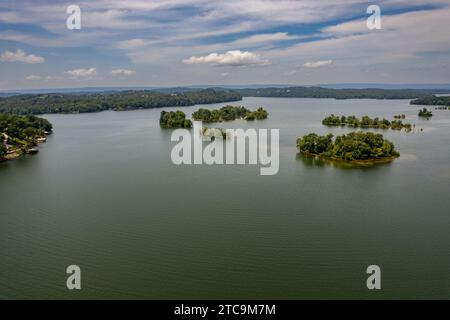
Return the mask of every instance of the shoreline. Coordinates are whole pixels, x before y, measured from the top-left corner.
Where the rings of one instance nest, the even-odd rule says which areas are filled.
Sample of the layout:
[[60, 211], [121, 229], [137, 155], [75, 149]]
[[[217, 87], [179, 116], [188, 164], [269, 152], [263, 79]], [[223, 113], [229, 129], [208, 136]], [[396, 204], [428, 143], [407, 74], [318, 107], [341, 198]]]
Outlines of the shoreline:
[[50, 134], [48, 134], [44, 137], [40, 136], [34, 139], [34, 143], [24, 150], [17, 148], [11, 149], [9, 153], [2, 157], [0, 157], [0, 163], [3, 162], [11, 161], [17, 159], [26, 154], [35, 154], [39, 152], [39, 149], [37, 149], [38, 145], [46, 142], [47, 136]]
[[365, 168], [373, 167], [378, 165], [387, 164], [392, 162], [396, 159], [400, 157], [400, 155], [380, 158], [371, 159], [363, 160], [346, 160], [338, 158], [333, 157], [329, 157], [322, 155], [299, 151], [301, 152], [297, 153], [301, 156], [323, 160], [334, 163], [343, 164], [349, 167], [367, 167]]

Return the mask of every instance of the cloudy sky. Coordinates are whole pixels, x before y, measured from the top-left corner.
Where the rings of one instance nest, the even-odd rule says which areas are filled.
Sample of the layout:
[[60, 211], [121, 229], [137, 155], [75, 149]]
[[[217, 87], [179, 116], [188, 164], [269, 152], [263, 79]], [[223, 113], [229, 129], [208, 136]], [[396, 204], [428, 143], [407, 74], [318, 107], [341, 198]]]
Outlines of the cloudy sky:
[[[54, 0], [14, 1], [0, 0], [0, 89], [106, 86], [166, 86], [208, 84], [296, 84], [303, 85], [325, 83], [450, 83], [450, 0], [396, 0], [374, 1], [350, 0], [88, 0], [58, 1]], [[367, 7], [376, 3], [381, 9], [381, 30], [370, 30], [367, 26]], [[66, 25], [68, 5], [78, 5], [81, 10], [81, 29], [69, 30]]]

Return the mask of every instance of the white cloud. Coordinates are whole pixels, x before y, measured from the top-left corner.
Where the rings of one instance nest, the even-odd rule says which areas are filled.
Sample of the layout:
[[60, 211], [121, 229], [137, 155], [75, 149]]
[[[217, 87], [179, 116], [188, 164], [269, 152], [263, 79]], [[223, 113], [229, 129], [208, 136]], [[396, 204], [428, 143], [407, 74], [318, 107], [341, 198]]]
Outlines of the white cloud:
[[41, 80], [42, 78], [41, 76], [35, 75], [30, 75], [26, 77], [26, 80], [33, 81]]
[[[414, 69], [419, 61], [423, 63], [434, 61], [439, 58], [446, 62], [445, 53], [450, 50], [450, 44], [447, 33], [442, 31], [450, 29], [450, 21], [448, 17], [450, 13], [450, 8], [444, 8], [405, 13], [383, 17], [383, 30], [368, 30], [363, 19], [359, 19], [330, 27], [324, 28], [323, 32], [330, 34], [333, 38], [301, 43], [288, 48], [266, 52], [266, 56], [272, 59], [289, 59], [300, 55], [305, 59], [312, 61], [317, 58], [325, 59], [332, 56], [334, 61], [339, 61], [339, 65], [346, 65], [352, 67], [364, 65], [379, 65], [387, 63], [395, 63], [395, 69], [403, 63], [403, 71], [407, 69], [405, 67], [408, 62], [410, 70]], [[436, 53], [434, 60], [425, 59], [422, 55], [430, 53]]]
[[6, 51], [0, 55], [0, 61], [5, 62], [22, 62], [30, 64], [36, 64], [45, 62], [45, 58], [32, 54], [27, 55], [25, 52], [19, 49], [16, 52]]
[[136, 72], [135, 70], [123, 69], [115, 69], [111, 71], [111, 74], [114, 76], [131, 76], [136, 74]]
[[303, 67], [308, 68], [318, 68], [330, 65], [334, 62], [331, 60], [323, 60], [321, 61], [315, 61], [305, 62], [307, 63], [303, 64]]
[[82, 69], [75, 69], [64, 72], [74, 78], [90, 78], [96, 75], [97, 75], [96, 68], [92, 68], [94, 67], [87, 69], [80, 68]]
[[182, 60], [186, 64], [209, 64], [217, 66], [241, 66], [262, 65], [266, 65], [271, 64], [269, 60], [262, 59], [259, 55], [247, 51], [233, 50], [234, 51], [229, 51], [223, 54], [212, 53], [206, 56], [198, 56], [200, 57], [193, 56], [188, 59]]
[[[17, 6], [12, 2], [0, 2], [0, 22], [8, 24], [8, 28], [0, 32], [0, 40], [27, 44], [26, 51], [37, 52], [30, 46], [55, 48], [76, 47], [106, 52], [113, 65], [122, 66], [122, 54], [129, 58], [130, 63], [150, 65], [145, 73], [158, 72], [157, 84], [202, 83], [224, 80], [222, 73], [240, 68], [219, 68], [221, 72], [210, 72], [208, 65], [248, 65], [241, 61], [226, 63], [221, 59], [228, 51], [238, 49], [260, 54], [265, 60], [275, 62], [270, 68], [244, 68], [235, 81], [254, 83], [263, 79], [273, 83], [286, 81], [285, 75], [293, 75], [298, 83], [378, 81], [368, 70], [376, 70], [377, 74], [388, 71], [392, 76], [391, 81], [403, 82], [408, 81], [448, 81], [448, 73], [450, 66], [450, 44], [446, 30], [450, 30], [450, 0], [380, 0], [376, 3], [382, 7], [382, 30], [368, 30], [366, 24], [367, 0], [232, 0], [222, 1], [200, 0], [100, 0], [96, 1], [80, 0], [77, 4], [84, 8], [82, 20], [83, 32], [68, 32], [61, 23], [67, 4], [41, 0], [38, 5]], [[81, 66], [96, 65], [95, 60], [106, 58], [103, 54], [95, 54], [86, 58], [82, 51], [75, 50], [69, 59]], [[315, 69], [311, 72], [305, 72], [304, 62], [326, 61], [333, 58], [332, 66]], [[49, 72], [61, 74], [61, 79], [51, 79], [51, 85], [65, 85], [69, 74], [62, 77], [56, 57], [55, 64], [49, 65]], [[19, 85], [27, 74], [2, 73], [12, 84], [15, 80]], [[15, 26], [21, 23], [38, 26], [37, 33]], [[110, 68], [108, 78], [94, 77], [99, 85], [113, 79]], [[210, 53], [216, 53], [218, 61], [207, 62]], [[189, 72], [189, 63], [197, 67], [195, 73]], [[139, 66], [139, 74], [148, 66]], [[135, 79], [141, 84], [148, 81], [143, 79]], [[54, 50], [62, 57], [66, 52]], [[46, 62], [53, 58], [46, 53]], [[184, 58], [188, 65], [180, 66]]]

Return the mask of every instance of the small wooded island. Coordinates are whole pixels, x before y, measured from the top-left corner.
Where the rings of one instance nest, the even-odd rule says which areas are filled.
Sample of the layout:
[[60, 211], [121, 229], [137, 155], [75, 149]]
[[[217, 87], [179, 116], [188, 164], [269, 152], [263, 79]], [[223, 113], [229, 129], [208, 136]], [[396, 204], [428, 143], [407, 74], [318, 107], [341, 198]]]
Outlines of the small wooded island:
[[[244, 119], [248, 121], [266, 119], [268, 116], [268, 112], [260, 107], [256, 111], [252, 111], [242, 106], [234, 106], [228, 105], [219, 109], [209, 110], [210, 109], [201, 108], [192, 113], [192, 118], [197, 121], [201, 121], [207, 123], [230, 121], [238, 119]], [[161, 112], [160, 121], [160, 126], [163, 128], [190, 128], [194, 125], [191, 120], [187, 119], [185, 113], [179, 110], [169, 112], [163, 111]]]
[[[386, 119], [381, 119], [377, 118], [377, 117], [373, 119], [367, 116], [364, 116], [360, 119], [354, 116], [336, 116], [332, 114], [324, 119], [321, 124], [329, 126], [346, 126], [356, 128], [368, 128], [385, 129], [400, 130], [405, 129], [406, 132], [410, 132], [413, 126], [408, 123], [404, 123], [400, 120], [396, 120], [390, 121]], [[396, 119], [402, 118], [401, 114], [400, 116], [395, 116], [399, 118]]]
[[187, 119], [185, 113], [179, 110], [175, 111], [167, 112], [163, 110], [161, 113], [160, 118], [160, 126], [163, 128], [191, 128], [193, 124], [191, 120]]
[[30, 115], [24, 116], [0, 114], [0, 161], [9, 160], [16, 158], [25, 153], [33, 153], [37, 152], [36, 145], [46, 141], [46, 136], [52, 132], [52, 125], [48, 120]]
[[312, 133], [297, 139], [297, 146], [302, 154], [308, 156], [317, 156], [324, 159], [339, 161], [343, 161], [356, 166], [372, 166], [377, 164], [390, 162], [401, 155], [395, 149], [394, 144], [388, 140], [384, 139], [382, 135], [369, 132], [352, 132], [346, 135], [337, 136], [333, 142], [333, 134], [322, 136]]
[[251, 111], [243, 106], [234, 106], [228, 105], [218, 109], [212, 110], [201, 108], [192, 114], [193, 119], [197, 121], [202, 121], [206, 123], [221, 122], [226, 121], [230, 121], [238, 119], [244, 119], [250, 121], [257, 119], [258, 120], [262, 120], [268, 118], [268, 112], [260, 107], [255, 111]]
[[428, 118], [433, 116], [432, 111], [427, 109], [428, 108], [424, 108], [420, 110], [419, 111], [418, 116], [421, 117], [426, 117]]

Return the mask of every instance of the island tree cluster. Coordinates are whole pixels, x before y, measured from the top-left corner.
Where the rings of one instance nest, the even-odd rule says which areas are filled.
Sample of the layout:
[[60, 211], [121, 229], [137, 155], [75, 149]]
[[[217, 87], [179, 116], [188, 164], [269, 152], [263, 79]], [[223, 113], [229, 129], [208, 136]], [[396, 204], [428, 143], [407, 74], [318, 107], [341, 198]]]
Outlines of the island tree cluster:
[[203, 108], [201, 108], [192, 114], [193, 119], [197, 121], [202, 121], [206, 123], [229, 121], [238, 119], [253, 120], [262, 120], [268, 118], [268, 112], [260, 107], [256, 111], [252, 111], [242, 106], [234, 106], [228, 105], [219, 109], [215, 109], [211, 110]]
[[426, 117], [428, 118], [433, 116], [432, 111], [427, 109], [428, 108], [424, 108], [420, 110], [419, 111], [418, 116], [421, 117]]
[[48, 120], [30, 115], [25, 116], [0, 114], [0, 159], [3, 160], [7, 153], [14, 152], [18, 154], [26, 152], [36, 145], [38, 142], [52, 132], [52, 125]]
[[[372, 118], [364, 116], [360, 119], [354, 116], [337, 116], [333, 114], [322, 120], [322, 124], [329, 126], [346, 126], [354, 128], [368, 128], [385, 129], [400, 130], [405, 129], [405, 131], [410, 132], [412, 129], [412, 125], [408, 123], [404, 123], [400, 120], [396, 120], [390, 121], [386, 119]], [[401, 114], [399, 117], [402, 118]]]
[[160, 126], [163, 128], [191, 128], [192, 126], [192, 121], [188, 119], [186, 119], [186, 117], [185, 113], [179, 110], [177, 111], [169, 111], [171, 112], [162, 111], [160, 117]]
[[388, 140], [384, 139], [382, 135], [369, 132], [364, 132], [360, 131], [350, 133], [346, 135], [337, 136], [333, 141], [333, 135], [329, 134], [325, 136], [320, 136], [314, 133], [312, 133], [297, 139], [297, 146], [301, 153], [316, 155], [327, 158], [339, 160], [352, 161], [377, 160], [392, 159], [400, 155], [395, 149], [394, 144]]

